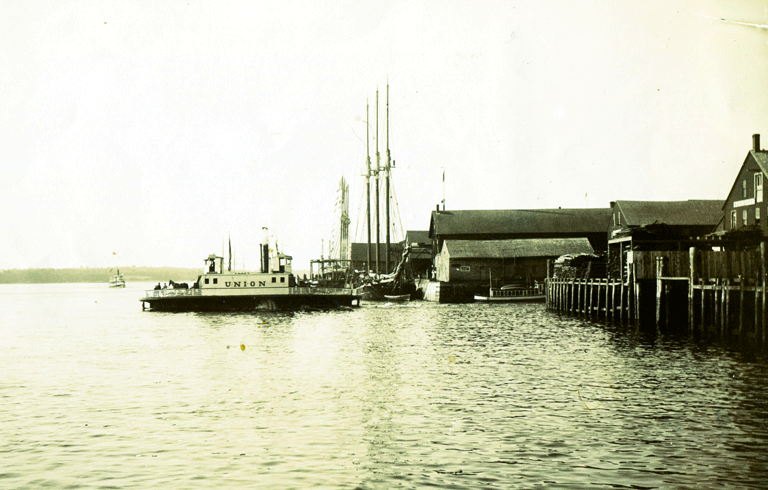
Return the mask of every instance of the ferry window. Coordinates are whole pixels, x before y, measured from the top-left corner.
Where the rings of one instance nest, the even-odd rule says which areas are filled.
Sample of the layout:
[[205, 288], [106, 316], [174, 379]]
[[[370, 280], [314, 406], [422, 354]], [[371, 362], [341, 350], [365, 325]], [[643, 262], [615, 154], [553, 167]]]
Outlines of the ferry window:
[[754, 193], [756, 202], [763, 202], [763, 175], [760, 171], [754, 175]]
[[745, 198], [747, 197], [747, 181], [745, 178], [742, 183], [742, 197]]
[[748, 217], [747, 209], [744, 209], [742, 212], [742, 226], [747, 226], [748, 222]]
[[731, 229], [736, 229], [737, 227], [737, 214], [735, 210], [731, 212]]
[[755, 223], [756, 225], [760, 225], [760, 220], [761, 218], [760, 213], [760, 209], [761, 208], [757, 207], [755, 209]]
[[205, 284], [209, 284], [209, 280], [210, 282], [209, 278], [205, 278]]
[[213, 279], [213, 284], [217, 284], [218, 279], [216, 278]]
[[281, 283], [285, 283], [285, 277], [281, 277], [280, 280]]
[[270, 282], [275, 283], [276, 283], [276, 277], [272, 277], [271, 279], [273, 280]]

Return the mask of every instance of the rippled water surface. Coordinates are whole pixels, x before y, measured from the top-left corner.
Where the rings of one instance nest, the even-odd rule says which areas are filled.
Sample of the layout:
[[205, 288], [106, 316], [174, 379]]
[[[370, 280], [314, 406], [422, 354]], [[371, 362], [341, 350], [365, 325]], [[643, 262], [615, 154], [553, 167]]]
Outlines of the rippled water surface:
[[236, 314], [198, 314], [142, 312], [138, 299], [145, 284], [112, 291], [104, 285], [0, 285], [0, 488], [365, 488], [766, 488], [768, 479], [768, 368], [763, 356], [560, 317], [537, 305], [367, 304], [352, 311]]

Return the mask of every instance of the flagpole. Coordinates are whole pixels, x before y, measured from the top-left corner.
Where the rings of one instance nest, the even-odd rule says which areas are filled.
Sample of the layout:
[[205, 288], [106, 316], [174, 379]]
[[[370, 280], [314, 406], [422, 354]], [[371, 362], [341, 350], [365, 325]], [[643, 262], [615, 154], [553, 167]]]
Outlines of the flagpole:
[[442, 203], [443, 207], [443, 211], [445, 211], [446, 200], [445, 197], [445, 169], [444, 167], [440, 167], [443, 169], [442, 175], [443, 193]]

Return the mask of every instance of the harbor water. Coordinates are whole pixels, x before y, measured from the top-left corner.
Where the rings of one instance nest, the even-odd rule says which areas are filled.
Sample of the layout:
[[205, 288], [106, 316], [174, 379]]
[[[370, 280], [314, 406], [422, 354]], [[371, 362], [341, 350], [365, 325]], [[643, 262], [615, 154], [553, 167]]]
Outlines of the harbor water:
[[768, 363], [761, 353], [747, 353], [728, 346], [585, 322], [546, 311], [543, 304], [443, 305], [434, 303], [372, 304], [341, 312], [165, 313], [142, 311], [139, 298], [152, 284], [130, 284], [124, 289], [109, 289], [106, 284], [0, 285], [0, 488], [186, 489], [273, 488], [286, 489], [501, 488], [766, 488], [768, 480]]

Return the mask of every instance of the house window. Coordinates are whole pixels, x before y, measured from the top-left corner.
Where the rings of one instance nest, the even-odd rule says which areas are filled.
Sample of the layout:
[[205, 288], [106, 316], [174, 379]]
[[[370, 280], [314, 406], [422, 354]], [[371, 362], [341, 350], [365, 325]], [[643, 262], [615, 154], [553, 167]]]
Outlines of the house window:
[[618, 212], [616, 216], [617, 220], [617, 225], [620, 226], [621, 226], [621, 214], [619, 213]]
[[731, 229], [736, 229], [737, 227], [737, 213], [734, 209], [731, 213]]
[[763, 202], [763, 175], [760, 171], [754, 175], [754, 194], [756, 202]]
[[748, 222], [748, 214], [747, 209], [744, 209], [742, 212], [742, 226], [747, 226]]
[[747, 196], [747, 181], [745, 178], [742, 183], [742, 198], [746, 198]]
[[759, 226], [761, 217], [760, 214], [760, 209], [761, 208], [757, 207], [755, 209], [755, 224]]

